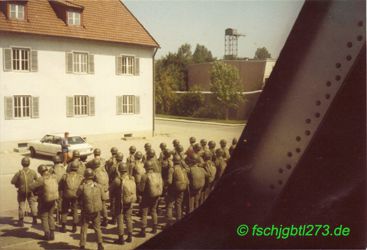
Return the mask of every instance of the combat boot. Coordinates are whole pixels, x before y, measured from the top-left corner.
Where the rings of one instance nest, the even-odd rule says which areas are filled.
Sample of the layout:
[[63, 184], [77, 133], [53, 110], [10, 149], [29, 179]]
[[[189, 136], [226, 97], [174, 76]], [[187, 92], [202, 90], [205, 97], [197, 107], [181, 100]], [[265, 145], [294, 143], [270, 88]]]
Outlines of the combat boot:
[[54, 231], [51, 230], [50, 233], [50, 240], [54, 240], [55, 238]]
[[118, 244], [123, 245], [124, 244], [124, 240], [123, 235], [119, 235], [119, 238], [114, 241], [115, 244]]
[[38, 217], [34, 216], [33, 217], [32, 225], [36, 225], [37, 223], [37, 218]]
[[144, 237], [142, 238], [146, 237], [145, 228], [141, 228], [141, 232], [139, 233], [139, 237]]
[[128, 233], [128, 238], [127, 236], [126, 242], [128, 242], [128, 243], [132, 242], [132, 233]]
[[103, 218], [101, 225], [103, 227], [107, 227], [108, 223], [107, 218]]
[[22, 217], [20, 220], [19, 218], [18, 225], [20, 227], [24, 227], [24, 221]]
[[44, 235], [43, 239], [47, 241], [51, 240], [50, 233], [51, 232], [45, 232]]
[[115, 217], [113, 217], [110, 221], [109, 219], [109, 224], [114, 225], [116, 225], [116, 221], [117, 222]]
[[153, 228], [151, 232], [152, 234], [156, 234], [157, 232], [157, 225], [153, 225]]
[[72, 232], [75, 233], [77, 232], [77, 225], [75, 224], [73, 224], [72, 228]]
[[98, 243], [98, 248], [96, 249], [100, 250], [104, 250], [104, 248], [102, 244], [103, 243]]
[[65, 223], [62, 223], [60, 230], [60, 232], [65, 233], [66, 231], [66, 227]]

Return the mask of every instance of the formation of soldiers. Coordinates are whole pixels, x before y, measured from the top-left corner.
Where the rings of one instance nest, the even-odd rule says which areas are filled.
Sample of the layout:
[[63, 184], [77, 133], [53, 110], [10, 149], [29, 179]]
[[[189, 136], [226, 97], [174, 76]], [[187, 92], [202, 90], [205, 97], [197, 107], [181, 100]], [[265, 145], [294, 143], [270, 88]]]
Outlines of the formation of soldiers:
[[[26, 201], [28, 202], [33, 218], [32, 224], [37, 224], [37, 213], [41, 220], [45, 240], [55, 240], [55, 215], [60, 224], [59, 232], [65, 233], [70, 209], [72, 218], [71, 231], [75, 233], [80, 224], [80, 250], [85, 248], [88, 227], [92, 225], [97, 237], [98, 249], [103, 249], [101, 227], [106, 227], [109, 223], [117, 226], [117, 238], [114, 242], [119, 245], [132, 241], [133, 233], [132, 213], [141, 216], [141, 229], [139, 237], [146, 237], [147, 219], [149, 210], [152, 218], [152, 228], [151, 233], [157, 233], [158, 216], [157, 211], [159, 204], [165, 204], [166, 226], [168, 227], [195, 209], [204, 202], [226, 169], [227, 162], [237, 144], [237, 139], [233, 138], [232, 145], [228, 149], [226, 140], [220, 140], [220, 147], [216, 147], [216, 142], [203, 139], [197, 144], [195, 137], [189, 137], [190, 145], [186, 151], [177, 139], [173, 140], [173, 150], [169, 149], [166, 143], [161, 143], [159, 157], [149, 142], [144, 145], [144, 154], [137, 150], [135, 146], [129, 147], [129, 154], [124, 161], [124, 155], [115, 147], [111, 148], [111, 157], [107, 161], [101, 157], [101, 149], [94, 149], [94, 158], [86, 163], [80, 160], [80, 154], [78, 150], [73, 151], [73, 156], [70, 162], [66, 165], [59, 156], [53, 157], [54, 166], [40, 165], [37, 170], [38, 174], [29, 168], [31, 159], [24, 157], [21, 162], [23, 169], [15, 174], [10, 182], [18, 189], [19, 217], [19, 226], [24, 227], [24, 214]], [[127, 237], [124, 239], [124, 222], [126, 225]], [[135, 204], [139, 204], [138, 209], [133, 210]], [[79, 208], [82, 214], [79, 219]], [[173, 212], [175, 207], [175, 217]]]

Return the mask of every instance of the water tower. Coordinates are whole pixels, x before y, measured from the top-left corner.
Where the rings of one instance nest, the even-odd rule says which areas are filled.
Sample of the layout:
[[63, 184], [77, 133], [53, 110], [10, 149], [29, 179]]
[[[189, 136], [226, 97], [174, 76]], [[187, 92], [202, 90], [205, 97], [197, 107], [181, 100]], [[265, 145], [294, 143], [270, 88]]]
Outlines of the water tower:
[[243, 34], [238, 33], [236, 29], [231, 28], [227, 28], [225, 31], [225, 54], [224, 58], [230, 59], [229, 58], [233, 59], [237, 58], [238, 52], [238, 38], [241, 36], [246, 36]]

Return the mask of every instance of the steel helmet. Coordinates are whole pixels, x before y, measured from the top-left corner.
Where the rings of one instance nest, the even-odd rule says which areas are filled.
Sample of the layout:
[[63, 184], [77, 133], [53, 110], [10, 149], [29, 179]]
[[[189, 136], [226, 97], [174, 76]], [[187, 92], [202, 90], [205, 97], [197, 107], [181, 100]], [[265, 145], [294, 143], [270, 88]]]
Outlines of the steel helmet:
[[112, 147], [110, 151], [112, 155], [113, 155], [117, 154], [118, 150], [116, 147]]
[[215, 153], [217, 157], [220, 157], [224, 155], [224, 151], [220, 148], [216, 149]]
[[137, 151], [134, 156], [136, 160], [137, 159], [139, 160], [142, 159], [143, 156], [142, 153], [143, 152]]
[[72, 154], [73, 154], [73, 158], [80, 158], [80, 151], [78, 150], [74, 150]]
[[202, 148], [199, 143], [197, 143], [193, 145], [193, 150], [196, 152], [194, 153], [198, 153]]
[[136, 147], [132, 145], [132, 146], [129, 147], [129, 151], [132, 155], [133, 154], [136, 152]]
[[232, 140], [232, 144], [235, 145], [239, 142], [238, 141], [237, 138], [233, 138]]
[[79, 162], [75, 161], [72, 161], [70, 166], [70, 170], [75, 171], [77, 171], [79, 168]]
[[221, 139], [220, 142], [221, 147], [225, 147], [227, 145], [227, 141], [225, 139]]
[[41, 176], [45, 171], [49, 170], [46, 168], [48, 167], [42, 164], [38, 166], [37, 171]]
[[28, 157], [24, 157], [23, 159], [22, 157], [21, 164], [23, 167], [28, 167], [30, 164], [30, 158]]
[[196, 142], [196, 138], [194, 137], [190, 137], [189, 140], [190, 144], [192, 144]]
[[87, 179], [93, 179], [95, 175], [94, 172], [95, 171], [89, 168], [87, 168], [84, 173], [84, 177]]
[[207, 140], [205, 139], [201, 139], [200, 142], [201, 146], [203, 147], [207, 145]]
[[52, 157], [54, 164], [56, 164], [63, 162], [62, 161], [60, 156], [58, 155], [54, 156], [53, 155], [53, 159]]
[[167, 148], [167, 144], [162, 142], [161, 144], [160, 142], [160, 149], [163, 150]]
[[101, 150], [98, 148], [94, 149], [94, 152], [93, 152], [95, 156], [100, 156], [101, 154]]
[[119, 163], [118, 167], [118, 171], [121, 173], [125, 173], [128, 172], [128, 167], [126, 163], [120, 162], [122, 163]]
[[215, 141], [212, 141], [212, 140], [208, 142], [208, 145], [210, 149], [212, 149], [216, 147], [216, 145]]
[[122, 161], [124, 156], [123, 153], [119, 152], [116, 154], [116, 160], [118, 161]]
[[150, 149], [152, 148], [150, 147], [152, 147], [150, 143], [145, 143], [144, 147], [146, 151]]
[[204, 160], [207, 161], [211, 159], [212, 157], [212, 156], [211, 152], [207, 151], [205, 151], [203, 155]]

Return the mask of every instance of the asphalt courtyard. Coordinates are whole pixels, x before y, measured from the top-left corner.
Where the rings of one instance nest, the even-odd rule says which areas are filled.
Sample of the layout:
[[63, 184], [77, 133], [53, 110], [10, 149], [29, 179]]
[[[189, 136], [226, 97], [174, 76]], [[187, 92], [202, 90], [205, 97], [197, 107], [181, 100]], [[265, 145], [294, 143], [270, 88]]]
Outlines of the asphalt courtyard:
[[[9, 148], [2, 147], [0, 154], [0, 235], [1, 239], [0, 244], [0, 249], [75, 249], [79, 247], [80, 226], [77, 233], [68, 232], [63, 234], [56, 232], [54, 241], [42, 241], [43, 232], [40, 224], [32, 226], [30, 217], [25, 217], [25, 228], [16, 227], [17, 217], [17, 212], [16, 189], [10, 183], [12, 176], [21, 168], [20, 163], [22, 157], [29, 152], [18, 153]], [[172, 139], [179, 139], [184, 148], [187, 148], [189, 144], [188, 140], [190, 136], [194, 136], [199, 140], [203, 138], [216, 141], [219, 146], [219, 139], [225, 139], [230, 143], [233, 137], [239, 137], [245, 125], [227, 125], [189, 122], [159, 119], [156, 119], [156, 136], [147, 138], [133, 138], [126, 140], [122, 139], [122, 134], [117, 134], [99, 135], [87, 136], [87, 142], [101, 149], [103, 158], [108, 159], [110, 155], [109, 151], [111, 147], [115, 146], [126, 156], [128, 153], [128, 148], [132, 145], [136, 146], [138, 150], [143, 151], [143, 145], [147, 142], [151, 143], [156, 152], [159, 153], [159, 144], [164, 141], [170, 147], [172, 147]], [[110, 225], [102, 230], [105, 249], [121, 249], [121, 246], [113, 244], [113, 240], [116, 239], [116, 226]], [[142, 238], [134, 237], [132, 243], [125, 243], [122, 249], [132, 249], [139, 245], [148, 239], [153, 236], [148, 228], [147, 238]], [[39, 156], [31, 159], [31, 168], [36, 170], [38, 165], [44, 163], [52, 163], [50, 158]], [[94, 233], [93, 229], [89, 229], [88, 234], [88, 242], [86, 248], [95, 250], [97, 246], [94, 240]], [[133, 235], [137, 235], [139, 231], [140, 218], [133, 215], [134, 227]], [[164, 214], [159, 215], [159, 225], [160, 229], [165, 226]], [[163, 206], [161, 211], [164, 212]]]

